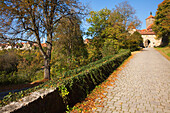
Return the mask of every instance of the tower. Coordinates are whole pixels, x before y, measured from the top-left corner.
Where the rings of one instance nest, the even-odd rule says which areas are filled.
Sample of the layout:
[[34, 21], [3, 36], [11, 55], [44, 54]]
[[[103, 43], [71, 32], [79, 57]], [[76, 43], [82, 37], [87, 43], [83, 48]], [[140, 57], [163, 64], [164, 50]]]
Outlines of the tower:
[[45, 38], [43, 38], [43, 43], [45, 43]]
[[150, 16], [146, 19], [146, 30], [152, 23], [153, 25], [154, 19], [155, 21], [154, 16], [152, 16], [152, 12], [150, 12]]

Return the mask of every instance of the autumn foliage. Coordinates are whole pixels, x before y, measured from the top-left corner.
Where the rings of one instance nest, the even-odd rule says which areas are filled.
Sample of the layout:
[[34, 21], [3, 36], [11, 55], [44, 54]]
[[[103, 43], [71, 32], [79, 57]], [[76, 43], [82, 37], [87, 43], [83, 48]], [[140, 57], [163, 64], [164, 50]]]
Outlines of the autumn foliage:
[[156, 34], [158, 38], [162, 38], [162, 46], [164, 46], [168, 45], [168, 44], [170, 41], [170, 0], [164, 0], [163, 2], [158, 5], [158, 8], [155, 16], [155, 20], [153, 28], [154, 32], [156, 32]]

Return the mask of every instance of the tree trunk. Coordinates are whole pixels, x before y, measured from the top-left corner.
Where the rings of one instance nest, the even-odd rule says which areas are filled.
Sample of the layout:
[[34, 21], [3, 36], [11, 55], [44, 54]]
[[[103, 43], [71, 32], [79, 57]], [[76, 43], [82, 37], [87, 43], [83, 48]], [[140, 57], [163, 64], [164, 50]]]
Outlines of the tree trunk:
[[163, 38], [162, 37], [162, 42], [161, 46], [163, 46], [163, 47], [168, 45], [169, 43], [169, 33], [166, 35], [162, 36]]
[[50, 81], [50, 59], [48, 58], [47, 57], [44, 61], [44, 79], [49, 79]]
[[52, 33], [48, 31], [47, 32], [47, 49], [46, 56], [44, 60], [44, 79], [49, 79], [50, 81], [50, 65], [51, 57], [52, 43]]

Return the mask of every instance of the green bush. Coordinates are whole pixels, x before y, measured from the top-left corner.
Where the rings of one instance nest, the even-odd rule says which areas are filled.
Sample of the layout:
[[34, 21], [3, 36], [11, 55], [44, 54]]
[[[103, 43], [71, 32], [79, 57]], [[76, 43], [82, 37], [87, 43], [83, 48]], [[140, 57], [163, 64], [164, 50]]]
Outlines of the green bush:
[[131, 50], [132, 51], [133, 51], [139, 50], [140, 47], [143, 47], [143, 38], [142, 38], [140, 33], [136, 31], [137, 32], [135, 32], [130, 36], [129, 37], [127, 41], [126, 40], [126, 44], [127, 48]]
[[[90, 69], [90, 68], [95, 66], [106, 61], [111, 58], [115, 57], [117, 55], [115, 54], [111, 55], [110, 55], [103, 58], [94, 62], [88, 64], [88, 65], [80, 67], [81, 68], [77, 68], [73, 70], [70, 70], [64, 73], [63, 74], [65, 78], [68, 77], [75, 75], [88, 69]], [[128, 51], [130, 50], [122, 49], [120, 51], [119, 49], [119, 54], [121, 54], [127, 51]]]
[[119, 46], [118, 41], [114, 39], [109, 38], [111, 39], [108, 38], [106, 39], [105, 40], [104, 45], [102, 49], [102, 56], [104, 57], [116, 54], [117, 52], [118, 54]]
[[7, 72], [1, 72], [0, 75], [0, 85], [7, 85], [16, 84], [20, 84], [30, 82], [27, 77], [23, 76], [16, 75], [18, 74], [16, 72], [12, 72], [8, 74], [5, 73]]
[[3, 72], [1, 71], [6, 72], [6, 74], [16, 71], [17, 71], [17, 66], [19, 62], [18, 60], [18, 56], [14, 53], [12, 52], [7, 53], [2, 55], [0, 55], [0, 65], [1, 63], [0, 68], [0, 72]]

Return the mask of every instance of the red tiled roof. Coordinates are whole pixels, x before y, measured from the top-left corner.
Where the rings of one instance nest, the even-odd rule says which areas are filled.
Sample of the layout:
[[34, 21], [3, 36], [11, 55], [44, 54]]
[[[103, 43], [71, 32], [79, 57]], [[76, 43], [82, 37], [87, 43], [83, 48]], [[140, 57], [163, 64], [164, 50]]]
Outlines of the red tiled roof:
[[146, 19], [153, 18], [155, 17], [151, 15]]
[[143, 30], [136, 30], [139, 32], [146, 32], [148, 30], [145, 29], [141, 29]]
[[151, 24], [146, 28], [148, 29], [136, 30], [142, 35], [156, 35], [155, 32], [152, 31], [152, 28], [153, 24]]
[[155, 32], [140, 32], [141, 35], [155, 35]]
[[7, 44], [1, 44], [0, 42], [0, 46], [7, 46]]
[[131, 28], [136, 29], [136, 27], [132, 24], [134, 23], [130, 23], [130, 26], [129, 24], [128, 29]]
[[85, 41], [89, 41], [89, 39], [85, 39]]
[[47, 44], [46, 43], [42, 43], [41, 46], [43, 47], [47, 47]]
[[141, 30], [136, 30], [142, 35], [155, 35], [155, 32], [152, 32], [145, 29]]
[[88, 38], [84, 40], [84, 43], [91, 43], [89, 42], [93, 39], [88, 39]]
[[152, 29], [152, 27], [154, 24], [153, 23], [149, 25], [147, 29], [147, 30]]

